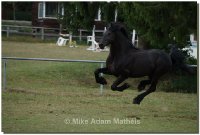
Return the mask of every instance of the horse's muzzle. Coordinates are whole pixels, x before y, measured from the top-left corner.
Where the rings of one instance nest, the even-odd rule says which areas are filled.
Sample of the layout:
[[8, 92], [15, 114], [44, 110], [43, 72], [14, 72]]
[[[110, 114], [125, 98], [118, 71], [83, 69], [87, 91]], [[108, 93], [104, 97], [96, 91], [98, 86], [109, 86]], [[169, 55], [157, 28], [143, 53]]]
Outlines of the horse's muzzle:
[[99, 47], [100, 49], [104, 49], [105, 46], [101, 43], [100, 42]]

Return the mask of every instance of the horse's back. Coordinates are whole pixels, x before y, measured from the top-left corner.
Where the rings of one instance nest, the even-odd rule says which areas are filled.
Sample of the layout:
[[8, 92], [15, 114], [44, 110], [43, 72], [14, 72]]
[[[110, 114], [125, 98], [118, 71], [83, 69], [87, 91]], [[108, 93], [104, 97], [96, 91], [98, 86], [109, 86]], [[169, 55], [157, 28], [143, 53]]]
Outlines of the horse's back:
[[130, 52], [129, 53], [127, 56], [127, 63], [132, 63], [127, 65], [130, 71], [132, 74], [131, 76], [135, 77], [144, 76], [151, 74], [154, 70], [158, 68], [164, 72], [168, 72], [171, 68], [172, 65], [171, 60], [168, 54], [161, 50], [155, 49], [151, 49], [153, 50], [141, 50]]
[[151, 54], [157, 55], [155, 56], [156, 58], [155, 64], [156, 63], [158, 67], [165, 69], [169, 69], [170, 70], [172, 66], [172, 61], [170, 55], [169, 57], [169, 53], [168, 55], [165, 51], [162, 50], [155, 49], [151, 50], [148, 52]]
[[165, 51], [157, 49], [150, 49], [152, 50], [147, 50], [147, 58], [148, 56], [150, 60], [151, 58], [151, 61], [155, 63], [155, 66], [159, 66], [163, 68], [171, 68], [172, 64], [171, 58]]

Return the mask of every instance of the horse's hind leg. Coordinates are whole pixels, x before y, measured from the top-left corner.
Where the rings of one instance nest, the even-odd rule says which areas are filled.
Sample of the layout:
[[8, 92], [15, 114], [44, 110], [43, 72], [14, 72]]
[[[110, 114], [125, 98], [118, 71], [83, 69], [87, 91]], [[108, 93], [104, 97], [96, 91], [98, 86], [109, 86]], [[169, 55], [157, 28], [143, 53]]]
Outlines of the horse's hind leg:
[[151, 80], [151, 84], [149, 88], [144, 92], [140, 94], [135, 98], [134, 97], [133, 103], [136, 104], [140, 104], [140, 103], [144, 98], [144, 97], [153, 92], [156, 90], [157, 82], [158, 84], [158, 79], [168, 71], [168, 69], [165, 70], [165, 68], [161, 67], [157, 69], [154, 73]]
[[150, 86], [149, 89], [144, 92], [140, 94], [135, 98], [134, 97], [133, 104], [140, 104], [140, 103], [144, 98], [144, 97], [153, 92], [156, 90], [156, 86], [158, 81], [157, 77], [155, 78], [153, 78]]
[[149, 80], [143, 80], [139, 83], [138, 87], [138, 91], [141, 91], [145, 89], [145, 86], [151, 83], [151, 82], [150, 78]]
[[123, 76], [119, 76], [116, 81], [112, 84], [111, 89], [114, 91], [121, 91], [121, 92], [126, 89], [130, 87], [127, 83], [126, 83], [121, 86], [117, 87], [118, 85], [128, 78], [128, 77]]

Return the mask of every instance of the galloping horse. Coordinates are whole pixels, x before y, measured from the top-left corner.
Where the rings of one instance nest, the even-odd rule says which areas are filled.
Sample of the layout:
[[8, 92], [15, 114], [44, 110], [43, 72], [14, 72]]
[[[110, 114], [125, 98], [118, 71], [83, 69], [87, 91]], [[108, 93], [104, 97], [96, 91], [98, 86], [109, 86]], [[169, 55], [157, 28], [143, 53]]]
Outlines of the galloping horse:
[[143, 80], [139, 83], [138, 88], [139, 91], [144, 90], [146, 85], [150, 85], [150, 87], [144, 92], [140, 94], [132, 100], [134, 104], [140, 104], [144, 97], [156, 90], [156, 86], [158, 82], [159, 78], [168, 72], [172, 69], [172, 60], [170, 55], [161, 50], [156, 49], [144, 50], [139, 49], [134, 47], [129, 38], [125, 28], [121, 23], [111, 23], [109, 27], [103, 36], [99, 43], [99, 46], [102, 50], [105, 46], [110, 45], [110, 52], [108, 57], [106, 61], [106, 67], [97, 69], [94, 73], [95, 75], [96, 82], [104, 85], [107, 84], [105, 78], [101, 77], [100, 73], [108, 74], [109, 75], [113, 75], [117, 77], [117, 80], [112, 84], [111, 89], [114, 91], [122, 91], [130, 87], [127, 83], [122, 84], [124, 85], [119, 86], [123, 81], [130, 77], [133, 78], [148, 76], [148, 80]]

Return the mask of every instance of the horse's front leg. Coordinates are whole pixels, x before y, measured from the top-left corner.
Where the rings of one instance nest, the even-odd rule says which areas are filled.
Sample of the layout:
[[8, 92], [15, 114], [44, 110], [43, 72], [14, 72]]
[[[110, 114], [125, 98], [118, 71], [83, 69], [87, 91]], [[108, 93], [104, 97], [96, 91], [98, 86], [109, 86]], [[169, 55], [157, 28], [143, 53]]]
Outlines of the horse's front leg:
[[111, 89], [114, 91], [121, 91], [121, 92], [126, 89], [130, 87], [127, 83], [125, 83], [121, 86], [117, 87], [118, 85], [128, 78], [128, 77], [120, 75], [114, 83], [112, 84]]
[[107, 67], [103, 68], [100, 68], [96, 69], [94, 73], [95, 75], [96, 82], [100, 84], [105, 85], [107, 84], [107, 81], [105, 79], [105, 77], [104, 79], [101, 75], [100, 77], [100, 73], [107, 74], [111, 75], [111, 73], [108, 69]]

